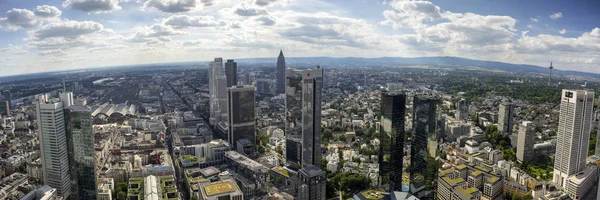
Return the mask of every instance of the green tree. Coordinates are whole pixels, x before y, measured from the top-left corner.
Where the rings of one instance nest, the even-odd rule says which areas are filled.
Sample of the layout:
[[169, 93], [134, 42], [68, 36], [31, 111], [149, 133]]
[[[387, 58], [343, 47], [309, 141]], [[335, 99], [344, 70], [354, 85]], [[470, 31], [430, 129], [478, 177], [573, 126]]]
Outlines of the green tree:
[[117, 193], [117, 200], [126, 200], [127, 198], [127, 193], [126, 193], [122, 191], [121, 191]]
[[323, 132], [322, 136], [323, 140], [328, 140], [333, 139], [333, 132], [329, 129], [325, 129]]
[[346, 138], [345, 134], [341, 134], [339, 137], [339, 140], [343, 142], [347, 141], [346, 140]]

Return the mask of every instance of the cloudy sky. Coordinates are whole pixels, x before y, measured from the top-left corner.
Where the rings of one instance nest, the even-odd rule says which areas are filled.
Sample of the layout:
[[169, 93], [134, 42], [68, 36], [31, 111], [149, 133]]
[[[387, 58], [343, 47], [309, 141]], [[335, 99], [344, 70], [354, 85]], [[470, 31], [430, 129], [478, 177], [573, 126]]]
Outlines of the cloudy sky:
[[522, 0], [489, 1], [473, 0], [451, 1], [345, 0], [0, 0], [0, 76], [15, 74], [94, 67], [165, 62], [206, 61], [214, 57], [235, 58], [260, 57], [276, 57], [281, 48], [288, 57], [321, 56], [344, 57], [348, 56], [365, 57], [398, 56], [402, 57], [449, 56], [546, 66], [553, 60], [556, 68], [600, 73], [600, 1]]

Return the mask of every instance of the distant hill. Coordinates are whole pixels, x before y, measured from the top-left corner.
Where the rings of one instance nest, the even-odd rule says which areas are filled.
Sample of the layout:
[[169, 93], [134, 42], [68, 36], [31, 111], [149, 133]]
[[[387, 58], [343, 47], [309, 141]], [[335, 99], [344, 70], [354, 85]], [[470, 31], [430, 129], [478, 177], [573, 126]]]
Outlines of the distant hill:
[[[286, 59], [286, 63], [293, 65], [305, 65], [309, 66], [316, 65], [342, 65], [355, 66], [364, 64], [365, 65], [396, 65], [400, 66], [411, 65], [425, 65], [448, 66], [459, 67], [474, 66], [488, 69], [499, 70], [509, 72], [518, 72], [548, 73], [548, 68], [539, 66], [522, 64], [514, 64], [491, 61], [476, 60], [457, 57], [420, 57], [412, 58], [392, 57], [370, 58], [346, 57], [341, 58], [325, 57], [291, 57]], [[600, 74], [584, 72], [564, 70], [559, 70], [555, 68], [552, 73], [555, 74], [586, 76], [600, 78]], [[235, 59], [240, 63], [258, 64], [259, 63], [276, 63], [276, 58], [245, 58], [243, 59]]]

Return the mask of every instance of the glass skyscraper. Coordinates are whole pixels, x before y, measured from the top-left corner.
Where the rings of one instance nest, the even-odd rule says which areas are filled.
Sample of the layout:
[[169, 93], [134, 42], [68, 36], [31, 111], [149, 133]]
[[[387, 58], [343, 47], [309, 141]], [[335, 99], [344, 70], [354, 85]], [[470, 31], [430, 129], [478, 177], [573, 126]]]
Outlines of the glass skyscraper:
[[420, 94], [414, 96], [413, 103], [413, 135], [411, 143], [411, 156], [410, 179], [410, 193], [420, 198], [433, 198], [434, 182], [436, 181], [437, 169], [431, 169], [434, 165], [438, 149], [439, 132], [437, 106], [440, 101], [438, 98], [432, 95]]
[[68, 151], [71, 175], [72, 191], [72, 199], [96, 199], [96, 178], [94, 140], [94, 135], [92, 126], [93, 122], [90, 108], [82, 106], [70, 106], [65, 109], [65, 125], [68, 142]]
[[323, 69], [318, 68], [301, 70], [293, 69], [286, 69], [286, 90], [285, 88], [286, 97], [285, 103], [286, 107], [286, 120], [285, 124], [286, 144], [286, 160], [291, 166], [299, 168], [305, 166], [311, 165], [320, 166], [321, 156], [321, 151], [320, 147], [321, 143], [321, 95], [323, 80]]
[[252, 86], [234, 86], [228, 89], [228, 104], [229, 108], [228, 121], [228, 139], [230, 144], [235, 148], [237, 148], [237, 141], [241, 139], [247, 139], [251, 141], [253, 145], [256, 145], [255, 132], [256, 117], [255, 114], [255, 88]]
[[227, 87], [231, 87], [235, 85], [237, 85], [238, 80], [237, 69], [237, 63], [232, 59], [228, 59], [226, 63], [225, 64], [225, 72], [227, 79]]
[[382, 115], [381, 120], [381, 132], [379, 136], [380, 141], [379, 162], [379, 186], [385, 188], [391, 193], [395, 191], [402, 191], [402, 175], [404, 167], [403, 165], [404, 149], [405, 140], [409, 138], [405, 134], [405, 122], [406, 100], [406, 94], [398, 92], [391, 93], [389, 92], [383, 92], [381, 96], [381, 111]]

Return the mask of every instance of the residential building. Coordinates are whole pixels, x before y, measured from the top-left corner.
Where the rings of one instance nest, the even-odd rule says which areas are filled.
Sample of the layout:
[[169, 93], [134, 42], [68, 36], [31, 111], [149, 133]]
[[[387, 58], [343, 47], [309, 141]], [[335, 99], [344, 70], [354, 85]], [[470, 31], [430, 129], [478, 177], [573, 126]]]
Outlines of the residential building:
[[502, 133], [512, 134], [513, 130], [514, 116], [514, 105], [509, 101], [505, 101], [499, 105], [498, 120], [498, 130], [501, 134]]
[[381, 98], [381, 131], [379, 135], [379, 141], [380, 141], [378, 158], [379, 164], [379, 186], [388, 185], [388, 192], [398, 191], [402, 191], [402, 174], [403, 172], [404, 142], [406, 138], [404, 126], [405, 124], [406, 98], [406, 94], [402, 93], [395, 93], [383, 92]]
[[255, 88], [248, 85], [243, 85], [241, 86], [234, 86], [228, 89], [228, 112], [229, 110], [228, 119], [228, 140], [234, 149], [237, 149], [237, 144], [238, 140], [245, 139], [250, 140], [252, 144], [256, 144], [256, 136], [255, 127], [256, 123], [255, 104]]
[[227, 79], [227, 87], [231, 87], [237, 85], [238, 80], [237, 67], [237, 62], [234, 62], [234, 60], [229, 58], [225, 64], [225, 72]]
[[584, 169], [587, 156], [588, 146], [592, 123], [592, 118], [594, 103], [594, 92], [583, 90], [562, 90], [560, 109], [559, 122], [557, 134], [557, 140], [555, 156], [553, 182], [560, 186], [564, 187], [568, 177], [578, 173]]
[[326, 175], [325, 171], [321, 170], [320, 168], [313, 165], [303, 167], [298, 174], [300, 183], [301, 183], [298, 189], [298, 200], [324, 200], [326, 197]]
[[287, 69], [286, 74], [286, 100], [285, 104], [286, 108], [286, 122], [285, 127], [286, 141], [285, 156], [288, 164], [298, 169], [302, 166], [312, 165], [319, 166], [321, 159], [321, 152], [320, 148], [321, 142], [321, 95], [323, 80], [323, 69], [318, 68], [300, 70], [294, 69]]
[[518, 142], [516, 155], [517, 157], [517, 161], [521, 163], [528, 163], [532, 161], [534, 154], [533, 147], [534, 149], [534, 145], [535, 131], [534, 133], [533, 123], [530, 121], [524, 121], [519, 127], [518, 138]]
[[436, 178], [427, 173], [427, 163], [437, 156], [439, 135], [437, 106], [440, 102], [439, 98], [432, 95], [424, 94], [419, 95], [415, 95], [413, 101], [413, 136], [411, 143], [411, 166], [410, 171], [410, 187], [409, 192], [417, 197], [421, 199], [432, 198], [434, 189], [432, 184]]
[[36, 96], [36, 106], [37, 124], [39, 137], [43, 171], [43, 182], [44, 184], [57, 189], [58, 195], [64, 198], [68, 198], [71, 193], [71, 187], [67, 137], [65, 129], [65, 123], [63, 105], [58, 99], [53, 99], [49, 100], [43, 95]]

